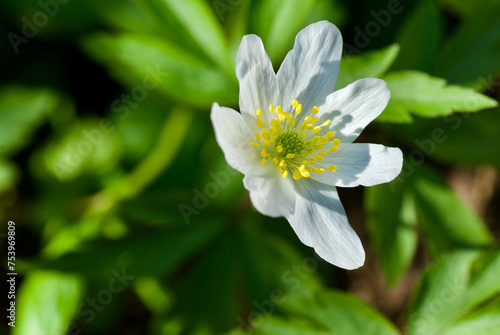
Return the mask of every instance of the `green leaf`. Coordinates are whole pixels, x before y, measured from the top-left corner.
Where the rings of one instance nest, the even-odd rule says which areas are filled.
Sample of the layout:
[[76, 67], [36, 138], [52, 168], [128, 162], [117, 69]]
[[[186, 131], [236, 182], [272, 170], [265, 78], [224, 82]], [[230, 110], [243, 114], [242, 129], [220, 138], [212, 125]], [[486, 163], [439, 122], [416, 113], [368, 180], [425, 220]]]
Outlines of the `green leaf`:
[[472, 15], [476, 12], [478, 8], [484, 6], [490, 2], [490, 0], [478, 0], [474, 1], [464, 0], [441, 0], [437, 1], [445, 8], [448, 9], [457, 14], [464, 17]]
[[407, 327], [411, 335], [443, 334], [456, 323], [460, 324], [460, 319], [470, 313], [478, 306], [500, 293], [500, 282], [497, 277], [500, 272], [500, 249], [489, 252], [467, 251], [460, 251], [442, 259], [424, 273], [421, 278], [413, 295], [409, 310]]
[[500, 65], [498, 61], [498, 55], [500, 52], [500, 20], [498, 20], [498, 14], [500, 11], [500, 2], [493, 0], [486, 1], [471, 1], [470, 4], [476, 7], [455, 32], [452, 37], [448, 39], [435, 60], [432, 73], [447, 79], [449, 82], [474, 87], [480, 90], [481, 82], [492, 77], [495, 78], [500, 72]]
[[[287, 320], [280, 317], [269, 316], [264, 318], [258, 319], [253, 323], [256, 324], [256, 329], [249, 333], [255, 335], [271, 335], [269, 334], [278, 335], [331, 335], [332, 333], [321, 328], [317, 329], [316, 326], [303, 321], [302, 319], [294, 318]], [[229, 335], [239, 335], [250, 334], [243, 331], [241, 327], [233, 331]]]
[[377, 252], [381, 268], [389, 285], [395, 285], [401, 276], [407, 271], [414, 257], [416, 250], [418, 237], [416, 229], [416, 211], [411, 192], [398, 179], [390, 183], [375, 186], [366, 189], [365, 207], [367, 211], [367, 217], [368, 229], [374, 248]]
[[0, 89], [0, 154], [4, 155], [13, 154], [31, 142], [31, 137], [34, 132], [46, 119], [49, 113], [51, 113], [57, 104], [58, 100], [56, 96], [51, 92], [47, 90], [26, 88], [18, 86], [4, 87]]
[[159, 279], [154, 278], [150, 277], [141, 277], [136, 280], [134, 284], [134, 288], [136, 293], [141, 300], [143, 304], [147, 307], [150, 312], [156, 315], [165, 315], [168, 310], [170, 310], [173, 304], [173, 293], [166, 290], [162, 285]]
[[[191, 328], [198, 330], [209, 329], [218, 334], [238, 324], [246, 329], [255, 317], [275, 313], [281, 302], [287, 292], [309, 292], [321, 286], [315, 271], [319, 261], [312, 257], [304, 258], [295, 251], [286, 240], [255, 228], [255, 221], [249, 221], [247, 225], [232, 229], [215, 241], [187, 275], [181, 275], [169, 286], [182, 297], [175, 309]], [[203, 285], [200, 284], [199, 278], [203, 278]], [[214, 302], [218, 303], [215, 309]]]
[[351, 295], [339, 292], [331, 291], [320, 291], [311, 297], [295, 295], [286, 300], [283, 304], [283, 309], [292, 315], [303, 317], [309, 321], [315, 323], [334, 334], [350, 335], [351, 334], [398, 334], [396, 328], [382, 315], [366, 303]]
[[102, 120], [94, 119], [85, 119], [71, 125], [67, 125], [66, 133], [59, 137], [53, 139], [34, 153], [32, 160], [32, 167], [35, 172], [33, 174], [45, 177], [48, 175], [61, 181], [69, 181], [73, 180], [85, 172], [92, 173], [104, 173], [110, 170], [117, 164], [121, 154], [121, 143], [111, 127], [115, 127], [112, 124], [104, 126]]
[[430, 76], [427, 74], [415, 71], [403, 71], [399, 72], [391, 72], [382, 78], [386, 81], [391, 93], [391, 98], [388, 105], [384, 111], [377, 119], [378, 121], [407, 122], [411, 119], [410, 112], [416, 115], [427, 117], [432, 117], [445, 116], [451, 114], [456, 111], [467, 112], [474, 112], [482, 109], [494, 107], [498, 105], [496, 101], [469, 88], [461, 87], [453, 85], [446, 85], [446, 80]]
[[[251, 334], [298, 334], [319, 335], [323, 334], [340, 335], [356, 335], [360, 334], [387, 335], [395, 335], [399, 333], [395, 327], [383, 316], [366, 303], [351, 295], [335, 291], [319, 290], [311, 294], [292, 294], [285, 296], [279, 307], [284, 313], [284, 318], [272, 317], [267, 317], [256, 319], [253, 325], [255, 329]], [[231, 334], [244, 334], [239, 331]]]
[[443, 27], [442, 16], [438, 7], [434, 0], [427, 0], [418, 2], [405, 22], [399, 32], [397, 40], [401, 48], [400, 54], [391, 68], [392, 70], [411, 69], [424, 71], [428, 71], [434, 60], [440, 46], [443, 32]]
[[93, 11], [93, 15], [99, 18], [106, 25], [115, 29], [130, 32], [142, 33], [159, 34], [163, 33], [163, 24], [165, 23], [155, 19], [156, 14], [148, 11], [143, 8], [144, 4], [138, 1], [109, 0], [105, 2], [98, 0], [89, 0], [85, 2]]
[[414, 198], [418, 214], [418, 220], [425, 236], [425, 240], [432, 254], [436, 255], [456, 248], [473, 247], [482, 247], [490, 245], [493, 241], [491, 234], [477, 214], [470, 209], [445, 183], [437, 174], [430, 169], [422, 166], [417, 168], [409, 180], [414, 193]]
[[435, 147], [434, 156], [439, 160], [451, 164], [482, 165], [493, 165], [500, 170], [500, 146], [491, 143], [498, 143], [500, 139], [497, 125], [500, 124], [500, 109], [496, 109], [484, 111], [477, 114], [459, 114], [448, 117], [444, 119], [445, 124], [443, 128], [447, 127], [452, 129], [446, 132], [446, 140]]
[[82, 244], [78, 251], [69, 252], [53, 260], [43, 261], [40, 265], [45, 268], [97, 276], [103, 276], [109, 274], [109, 269], [118, 268], [126, 268], [128, 273], [135, 276], [162, 276], [168, 274], [185, 260], [197, 252], [223, 231], [224, 222], [213, 220], [193, 228], [185, 226], [157, 229], [144, 233], [133, 232], [121, 240], [98, 240]]
[[286, 51], [292, 47], [295, 35], [304, 27], [304, 22], [307, 17], [313, 8], [316, 0], [291, 0], [287, 1], [277, 0], [266, 0], [264, 1], [259, 1], [254, 12], [250, 15], [253, 17], [251, 30], [261, 37], [271, 60], [275, 63], [284, 55]]
[[319, 21], [326, 20], [333, 23], [340, 29], [347, 23], [348, 19], [348, 11], [345, 3], [341, 0], [316, 0], [314, 5], [310, 13], [306, 19], [303, 26], [314, 23]]
[[205, 0], [186, 0], [182, 1], [174, 0], [149, 0], [149, 2], [158, 6], [163, 5], [171, 14], [188, 34], [200, 47], [210, 59], [222, 69], [226, 69], [228, 73], [233, 73], [234, 64], [233, 60], [229, 56], [228, 49], [225, 37], [221, 27], [213, 12]]
[[75, 316], [79, 302], [83, 294], [83, 282], [73, 275], [63, 274], [54, 272], [34, 271], [27, 275], [19, 288], [18, 298], [16, 304], [16, 327], [12, 329], [14, 335], [31, 335], [64, 334], [69, 327], [71, 319]]
[[17, 167], [11, 162], [0, 157], [0, 195], [4, 191], [9, 189], [13, 187], [17, 182], [19, 173]]
[[472, 334], [491, 335], [496, 335], [500, 326], [500, 296], [497, 296], [495, 299], [463, 318], [452, 326], [447, 328], [443, 333], [443, 335], [468, 335]]
[[366, 78], [380, 78], [388, 69], [395, 60], [398, 55], [400, 49], [397, 44], [394, 44], [382, 49], [374, 51], [369, 51], [359, 55], [348, 56], [341, 58], [339, 75], [336, 86], [336, 90], [340, 89], [350, 84], [359, 79]]
[[157, 38], [150, 36], [135, 34], [123, 34], [116, 36], [101, 34], [90, 37], [85, 40], [84, 45], [89, 54], [108, 67], [113, 74], [133, 89], [142, 87], [148, 92], [148, 87], [152, 90], [157, 90], [180, 103], [207, 109], [216, 101], [223, 105], [229, 105], [236, 104], [238, 100], [238, 89], [234, 78], [230, 78], [212, 65], [164, 39]]

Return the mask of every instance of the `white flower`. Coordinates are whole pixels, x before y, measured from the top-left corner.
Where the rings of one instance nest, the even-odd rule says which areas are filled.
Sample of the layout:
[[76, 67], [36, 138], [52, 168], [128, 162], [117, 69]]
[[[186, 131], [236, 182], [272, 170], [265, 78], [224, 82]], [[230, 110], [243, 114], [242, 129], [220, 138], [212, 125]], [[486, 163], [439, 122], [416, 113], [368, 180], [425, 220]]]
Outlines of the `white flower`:
[[241, 113], [214, 103], [210, 114], [217, 140], [230, 166], [244, 174], [243, 182], [256, 209], [266, 215], [273, 217], [286, 217], [301, 241], [305, 244], [314, 248], [318, 255], [334, 265], [347, 269], [354, 269], [363, 265], [365, 256], [361, 242], [349, 223], [335, 187], [370, 186], [391, 181], [400, 173], [402, 166], [402, 152], [398, 149], [376, 144], [352, 143], [366, 126], [384, 110], [390, 98], [390, 92], [383, 80], [371, 78], [362, 79], [334, 93], [342, 50], [342, 38], [338, 29], [326, 20], [308, 26], [297, 34], [294, 47], [287, 55], [276, 75], [259, 36], [249, 34], [243, 38], [236, 58], [236, 73], [240, 86], [239, 102]]

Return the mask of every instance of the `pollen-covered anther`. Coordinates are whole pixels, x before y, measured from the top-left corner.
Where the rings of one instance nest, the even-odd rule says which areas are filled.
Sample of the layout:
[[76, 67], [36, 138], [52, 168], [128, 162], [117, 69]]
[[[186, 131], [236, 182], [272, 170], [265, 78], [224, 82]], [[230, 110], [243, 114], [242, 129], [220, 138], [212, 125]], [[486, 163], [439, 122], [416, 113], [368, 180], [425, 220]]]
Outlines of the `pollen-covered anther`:
[[300, 103], [295, 109], [296, 116], [297, 115], [299, 115], [301, 113], [302, 109], [302, 105]]

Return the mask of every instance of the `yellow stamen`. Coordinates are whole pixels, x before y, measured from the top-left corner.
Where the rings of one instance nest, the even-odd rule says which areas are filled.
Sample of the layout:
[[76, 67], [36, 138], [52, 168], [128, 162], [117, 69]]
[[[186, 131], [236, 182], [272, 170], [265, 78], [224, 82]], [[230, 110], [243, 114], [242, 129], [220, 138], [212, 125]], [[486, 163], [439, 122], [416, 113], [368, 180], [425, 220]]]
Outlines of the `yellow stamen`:
[[338, 150], [338, 147], [336, 146], [332, 146], [329, 150], [330, 152], [334, 152]]

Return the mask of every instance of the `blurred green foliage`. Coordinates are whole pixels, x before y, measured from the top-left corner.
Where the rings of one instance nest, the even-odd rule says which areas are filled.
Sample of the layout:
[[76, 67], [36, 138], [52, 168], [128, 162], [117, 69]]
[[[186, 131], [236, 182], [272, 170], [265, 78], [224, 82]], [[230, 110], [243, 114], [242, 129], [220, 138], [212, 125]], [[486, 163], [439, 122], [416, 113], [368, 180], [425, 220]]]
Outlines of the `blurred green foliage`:
[[[500, 2], [496, 0], [383, 1], [299, 0], [115, 0], [105, 1], [21, 0], [0, 2], [0, 22], [6, 34], [0, 47], [0, 216], [3, 222], [16, 221], [17, 317], [13, 334], [224, 334], [396, 334], [403, 329], [409, 334], [496, 334], [500, 325], [500, 306], [498, 226], [486, 223], [448, 184], [448, 173], [459, 166], [471, 169], [485, 165], [500, 171], [499, 108], [481, 111], [499, 105]], [[320, 20], [330, 20], [342, 30], [345, 46], [337, 90], [360, 78], [375, 77], [385, 79], [393, 95], [387, 109], [362, 135], [366, 141], [401, 147], [406, 154], [402, 174], [391, 183], [365, 189], [363, 200], [345, 198], [349, 218], [365, 214], [368, 234], [361, 234], [368, 254], [376, 254], [365, 267], [379, 268], [387, 286], [398, 286], [411, 272], [419, 275], [407, 310], [388, 316], [352, 294], [356, 278], [323, 262], [299, 242], [285, 220], [266, 218], [254, 211], [241, 182], [242, 176], [228, 167], [213, 135], [208, 113], [213, 102], [238, 108], [238, 85], [234, 72], [236, 50], [243, 35], [253, 33], [261, 37], [276, 70], [302, 27]], [[490, 222], [499, 223], [498, 211]], [[368, 270], [360, 273], [379, 278]]]

